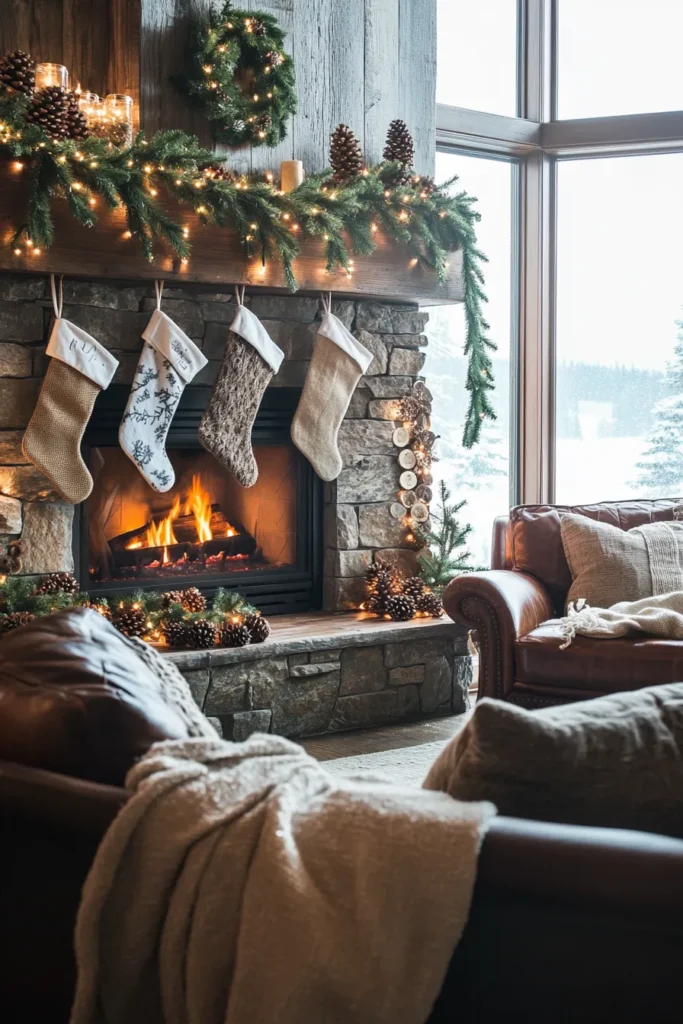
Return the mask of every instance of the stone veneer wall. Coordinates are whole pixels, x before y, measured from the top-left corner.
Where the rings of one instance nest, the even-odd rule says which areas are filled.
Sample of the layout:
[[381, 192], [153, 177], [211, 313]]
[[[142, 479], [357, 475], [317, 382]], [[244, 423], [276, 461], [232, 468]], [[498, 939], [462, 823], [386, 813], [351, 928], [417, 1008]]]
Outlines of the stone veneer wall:
[[186, 677], [197, 703], [207, 716], [220, 721], [224, 737], [240, 741], [256, 731], [299, 737], [461, 713], [469, 707], [468, 690], [472, 680], [472, 660], [468, 652], [467, 631], [448, 620], [421, 624], [419, 628], [382, 622], [376, 631], [354, 632], [353, 626], [342, 636], [283, 641], [271, 638], [264, 647], [257, 645], [238, 649], [166, 654]]
[[[338, 438], [345, 466], [338, 480], [325, 486], [325, 551], [324, 608], [332, 611], [356, 607], [363, 600], [363, 573], [376, 553], [411, 571], [415, 566], [415, 555], [404, 542], [405, 527], [389, 515], [389, 504], [395, 499], [400, 471], [393, 441], [395, 400], [409, 392], [423, 365], [426, 340], [422, 332], [428, 316], [415, 306], [343, 300], [332, 303], [334, 312], [374, 354], [374, 361], [356, 390]], [[0, 540], [22, 535], [26, 548], [24, 572], [35, 573], [72, 569], [72, 508], [59, 500], [46, 480], [21, 454], [21, 435], [31, 416], [48, 360], [44, 354], [53, 316], [48, 282], [44, 276], [0, 274]], [[114, 383], [131, 383], [142, 344], [141, 334], [155, 305], [153, 285], [143, 283], [64, 280], [64, 316], [86, 329], [115, 354], [120, 364]], [[320, 316], [318, 298], [253, 292], [246, 299], [287, 356], [271, 386], [303, 386]], [[194, 382], [208, 385], [215, 379], [225, 341], [226, 330], [234, 315], [231, 289], [213, 289], [205, 284], [165, 288], [163, 308], [201, 346], [210, 362]]]

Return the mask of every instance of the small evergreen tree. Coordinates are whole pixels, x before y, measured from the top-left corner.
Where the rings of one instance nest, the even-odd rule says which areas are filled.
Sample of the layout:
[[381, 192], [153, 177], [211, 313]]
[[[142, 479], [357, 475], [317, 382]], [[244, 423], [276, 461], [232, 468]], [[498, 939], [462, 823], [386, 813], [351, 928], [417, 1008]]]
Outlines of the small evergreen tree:
[[440, 594], [453, 577], [462, 572], [472, 570], [469, 550], [460, 551], [472, 529], [471, 525], [459, 525], [458, 514], [466, 504], [465, 500], [449, 505], [451, 495], [444, 481], [440, 481], [439, 489], [438, 512], [432, 512], [432, 519], [435, 524], [430, 530], [420, 531], [420, 539], [426, 544], [426, 550], [417, 555], [424, 583]]
[[683, 486], [683, 321], [677, 321], [678, 333], [673, 359], [667, 363], [665, 385], [668, 395], [657, 402], [653, 410], [654, 426], [649, 436], [646, 449], [636, 467], [641, 472], [633, 485], [648, 493], [661, 496], [676, 494]]

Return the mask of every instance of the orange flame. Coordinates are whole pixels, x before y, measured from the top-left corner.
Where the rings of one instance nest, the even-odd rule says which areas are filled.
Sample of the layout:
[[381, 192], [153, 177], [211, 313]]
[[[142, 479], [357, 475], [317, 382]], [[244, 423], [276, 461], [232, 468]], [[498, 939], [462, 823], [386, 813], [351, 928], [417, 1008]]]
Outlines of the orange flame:
[[[202, 543], [214, 539], [211, 525], [212, 513], [211, 493], [202, 486], [200, 475], [193, 475], [192, 484], [183, 507], [183, 513], [194, 517], [197, 536], [196, 542]], [[145, 547], [163, 547], [163, 564], [169, 563], [168, 546], [178, 543], [173, 526], [174, 521], [179, 518], [181, 511], [180, 497], [176, 496], [172, 507], [167, 516], [157, 522], [152, 521], [147, 529], [144, 541], [138, 538], [131, 540], [127, 546], [128, 551]], [[222, 536], [229, 537], [237, 536], [238, 531], [228, 523]]]
[[199, 475], [194, 475], [192, 479], [192, 486], [187, 498], [186, 505], [187, 512], [194, 515], [197, 533], [197, 540], [201, 543], [214, 539], [211, 527], [211, 519], [212, 513], [210, 493], [202, 488], [201, 481]]

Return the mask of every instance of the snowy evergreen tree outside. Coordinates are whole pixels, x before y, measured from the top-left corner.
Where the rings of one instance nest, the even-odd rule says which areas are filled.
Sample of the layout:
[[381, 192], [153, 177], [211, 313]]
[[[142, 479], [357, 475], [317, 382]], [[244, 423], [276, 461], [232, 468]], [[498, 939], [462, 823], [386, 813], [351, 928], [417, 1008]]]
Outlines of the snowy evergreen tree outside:
[[639, 494], [651, 496], [678, 496], [683, 488], [683, 321], [677, 321], [678, 334], [673, 358], [667, 365], [663, 386], [665, 391], [669, 393], [655, 404], [652, 414], [654, 425], [647, 439], [647, 446], [636, 468], [640, 471], [634, 485]]

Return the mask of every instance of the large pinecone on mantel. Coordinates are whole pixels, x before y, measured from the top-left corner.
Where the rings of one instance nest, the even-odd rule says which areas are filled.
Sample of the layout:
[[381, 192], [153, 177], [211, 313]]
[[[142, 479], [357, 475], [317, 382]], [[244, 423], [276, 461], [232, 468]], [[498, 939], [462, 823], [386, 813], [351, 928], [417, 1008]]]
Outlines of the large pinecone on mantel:
[[354, 134], [346, 124], [340, 124], [331, 135], [330, 164], [334, 172], [333, 181], [338, 184], [358, 175], [362, 171], [364, 161], [361, 147]]
[[35, 63], [29, 54], [20, 50], [5, 54], [0, 61], [0, 88], [10, 91], [23, 93], [30, 96], [34, 92], [35, 80]]
[[69, 121], [68, 117], [70, 103], [67, 91], [58, 86], [51, 86], [34, 93], [27, 114], [27, 120], [41, 128], [51, 139], [60, 140], [68, 136]]
[[400, 119], [395, 119], [389, 126], [383, 157], [387, 161], [397, 161], [410, 168], [414, 161], [414, 147], [411, 135], [405, 122]]

